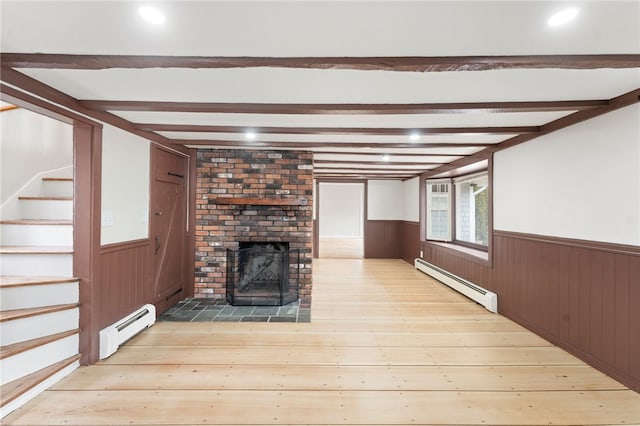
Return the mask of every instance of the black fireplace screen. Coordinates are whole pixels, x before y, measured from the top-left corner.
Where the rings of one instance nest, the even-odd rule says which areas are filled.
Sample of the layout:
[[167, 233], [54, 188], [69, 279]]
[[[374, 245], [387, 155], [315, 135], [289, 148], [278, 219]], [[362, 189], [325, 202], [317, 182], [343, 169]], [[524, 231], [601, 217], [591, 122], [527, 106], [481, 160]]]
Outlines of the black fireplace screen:
[[281, 306], [298, 300], [298, 290], [300, 254], [298, 249], [290, 249], [288, 243], [241, 242], [237, 250], [227, 249], [226, 298], [231, 305], [271, 306]]

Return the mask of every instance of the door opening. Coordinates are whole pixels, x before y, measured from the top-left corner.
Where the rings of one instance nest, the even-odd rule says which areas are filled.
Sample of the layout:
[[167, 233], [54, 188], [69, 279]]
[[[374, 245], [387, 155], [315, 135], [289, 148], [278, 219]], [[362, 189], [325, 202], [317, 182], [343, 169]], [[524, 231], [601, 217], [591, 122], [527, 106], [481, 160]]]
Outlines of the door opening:
[[319, 252], [319, 258], [364, 258], [364, 227], [365, 205], [365, 184], [360, 182], [354, 183], [320, 182], [318, 198]]

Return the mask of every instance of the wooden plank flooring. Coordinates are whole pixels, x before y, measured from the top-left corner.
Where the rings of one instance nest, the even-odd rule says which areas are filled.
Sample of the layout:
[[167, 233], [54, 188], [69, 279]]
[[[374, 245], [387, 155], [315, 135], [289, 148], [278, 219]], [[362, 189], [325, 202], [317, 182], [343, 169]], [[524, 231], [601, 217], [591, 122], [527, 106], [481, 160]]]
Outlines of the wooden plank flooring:
[[319, 258], [326, 259], [332, 258], [336, 259], [353, 258], [357, 258], [362, 259], [364, 256], [364, 240], [361, 238], [348, 238], [326, 237], [321, 237], [319, 240]]
[[640, 395], [632, 391], [509, 320], [489, 312], [439, 284], [400, 260], [323, 259], [314, 261], [312, 323], [160, 323], [131, 340], [112, 357], [93, 366], [82, 368], [4, 420], [3, 424], [27, 425], [46, 424], [87, 425], [125, 424], [150, 425], [221, 424], [225, 425], [314, 424], [393, 425], [437, 424], [442, 425], [640, 424]]

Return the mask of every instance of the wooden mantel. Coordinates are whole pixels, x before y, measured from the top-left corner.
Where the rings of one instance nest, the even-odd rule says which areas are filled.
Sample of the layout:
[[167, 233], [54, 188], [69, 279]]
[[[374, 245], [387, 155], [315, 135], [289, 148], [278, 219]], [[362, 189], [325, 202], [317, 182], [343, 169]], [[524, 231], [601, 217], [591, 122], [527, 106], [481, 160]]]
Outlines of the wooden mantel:
[[217, 204], [234, 205], [261, 205], [284, 206], [297, 206], [306, 204], [306, 200], [294, 198], [270, 198], [248, 197], [217, 197], [214, 202]]

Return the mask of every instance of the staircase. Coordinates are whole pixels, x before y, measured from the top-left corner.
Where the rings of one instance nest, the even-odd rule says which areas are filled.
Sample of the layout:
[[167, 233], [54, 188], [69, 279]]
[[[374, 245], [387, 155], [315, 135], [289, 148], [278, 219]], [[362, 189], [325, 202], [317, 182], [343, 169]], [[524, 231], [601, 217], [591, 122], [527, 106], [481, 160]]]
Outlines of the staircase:
[[79, 282], [73, 276], [73, 182], [71, 178], [47, 177], [42, 179], [41, 196], [19, 196], [21, 219], [0, 220], [0, 419], [18, 408], [79, 366]]

